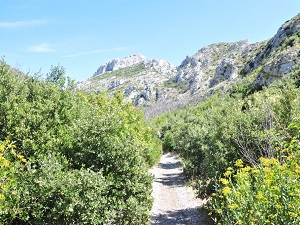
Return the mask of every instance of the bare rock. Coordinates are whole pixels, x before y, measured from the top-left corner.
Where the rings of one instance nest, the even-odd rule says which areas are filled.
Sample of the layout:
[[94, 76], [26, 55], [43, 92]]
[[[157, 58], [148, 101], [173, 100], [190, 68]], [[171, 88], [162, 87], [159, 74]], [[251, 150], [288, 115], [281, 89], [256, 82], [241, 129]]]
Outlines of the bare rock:
[[107, 72], [111, 72], [116, 70], [134, 65], [142, 62], [146, 60], [146, 57], [141, 54], [138, 53], [124, 58], [122, 58], [114, 59], [100, 66], [93, 76], [97, 76]]

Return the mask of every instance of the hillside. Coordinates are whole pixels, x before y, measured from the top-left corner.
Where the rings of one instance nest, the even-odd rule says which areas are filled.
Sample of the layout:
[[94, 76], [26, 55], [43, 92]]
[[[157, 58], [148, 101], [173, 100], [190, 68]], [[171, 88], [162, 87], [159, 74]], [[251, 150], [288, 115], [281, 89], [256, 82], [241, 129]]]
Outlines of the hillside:
[[77, 88], [88, 92], [100, 92], [107, 91], [110, 93], [114, 93], [120, 90], [124, 95], [128, 99], [137, 105], [141, 105], [148, 101], [158, 101], [165, 97], [164, 90], [164, 83], [176, 75], [176, 68], [167, 61], [154, 59], [150, 60], [146, 59], [142, 54], [137, 54], [121, 59], [115, 59], [99, 67], [94, 76], [83, 82], [78, 85]]
[[114, 59], [99, 67], [93, 76], [85, 81], [78, 84], [77, 89], [89, 92], [103, 92], [114, 93], [117, 91], [121, 91], [127, 99], [143, 109], [147, 117], [152, 117], [162, 113], [185, 105], [192, 102], [197, 102], [205, 98], [219, 89], [225, 89], [242, 78], [252, 75], [253, 79], [253, 85], [259, 88], [264, 85], [268, 85], [277, 79], [287, 74], [292, 71], [294, 65], [298, 64], [300, 57], [300, 51], [299, 47], [300, 43], [300, 15], [297, 16], [286, 22], [281, 26], [276, 34], [269, 40], [257, 43], [250, 43], [246, 40], [227, 43], [218, 43], [209, 45], [202, 48], [193, 55], [185, 58], [180, 65], [176, 67], [165, 60], [149, 59], [139, 53], [125, 58]]

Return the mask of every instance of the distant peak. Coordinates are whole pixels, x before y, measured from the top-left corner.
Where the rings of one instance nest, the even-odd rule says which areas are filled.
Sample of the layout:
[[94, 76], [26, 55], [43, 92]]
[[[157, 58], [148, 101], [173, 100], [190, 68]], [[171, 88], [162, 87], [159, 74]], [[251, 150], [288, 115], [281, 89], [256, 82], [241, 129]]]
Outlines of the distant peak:
[[146, 60], [146, 58], [143, 54], [139, 53], [136, 53], [127, 57], [136, 57], [145, 58]]
[[139, 53], [137, 53], [123, 58], [119, 58], [113, 59], [110, 61], [100, 66], [96, 72], [95, 72], [94, 76], [97, 76], [107, 72], [110, 72], [127, 67], [144, 62], [144, 61], [148, 59], [143, 55]]

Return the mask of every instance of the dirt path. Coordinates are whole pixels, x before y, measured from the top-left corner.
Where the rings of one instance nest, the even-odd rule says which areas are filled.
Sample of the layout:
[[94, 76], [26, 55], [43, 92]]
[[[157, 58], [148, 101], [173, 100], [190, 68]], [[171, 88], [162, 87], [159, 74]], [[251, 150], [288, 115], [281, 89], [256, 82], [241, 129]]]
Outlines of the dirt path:
[[202, 202], [198, 199], [196, 199], [193, 190], [185, 185], [185, 179], [179, 157], [170, 153], [162, 155], [160, 163], [149, 171], [156, 177], [153, 183], [153, 190], [154, 204], [151, 212], [152, 214], [151, 225], [190, 225], [207, 225], [205, 212], [200, 209]]

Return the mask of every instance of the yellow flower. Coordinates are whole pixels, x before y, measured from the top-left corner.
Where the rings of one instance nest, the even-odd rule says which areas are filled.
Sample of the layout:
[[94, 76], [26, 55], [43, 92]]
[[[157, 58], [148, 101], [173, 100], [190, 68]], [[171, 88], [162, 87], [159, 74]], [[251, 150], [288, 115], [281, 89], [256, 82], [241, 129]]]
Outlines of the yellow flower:
[[263, 170], [266, 175], [270, 175], [271, 171], [272, 172], [271, 168], [267, 167], [264, 167]]
[[5, 196], [2, 194], [0, 194], [0, 200], [5, 200]]
[[262, 191], [258, 191], [257, 196], [256, 194], [257, 199], [262, 200], [260, 199], [264, 199], [264, 195], [263, 195]]
[[239, 179], [244, 180], [248, 179], [249, 175], [247, 172], [242, 171], [238, 173], [236, 177]]
[[223, 185], [227, 185], [229, 182], [227, 179], [223, 178], [220, 179], [220, 180]]
[[235, 163], [234, 165], [237, 167], [243, 167], [243, 161], [240, 159], [238, 159]]
[[5, 189], [5, 187], [6, 187], [4, 183], [0, 182], [0, 187], [1, 189]]
[[288, 212], [289, 215], [294, 218], [298, 217], [298, 214], [293, 212]]
[[223, 195], [224, 193], [224, 196], [229, 195], [227, 194], [231, 193], [231, 188], [226, 186], [226, 188], [225, 186], [222, 190]]
[[216, 209], [216, 211], [219, 215], [220, 214], [223, 212], [222, 209]]
[[272, 165], [279, 165], [281, 163], [275, 158], [271, 158], [271, 161]]
[[26, 163], [28, 161], [24, 158], [25, 157], [19, 154], [17, 154], [17, 158], [19, 158], [22, 162]]
[[281, 209], [282, 207], [282, 206], [278, 204], [275, 206], [277, 209]]
[[246, 166], [246, 167], [242, 169], [243, 171], [247, 172], [251, 170], [251, 167], [250, 166]]
[[241, 225], [244, 223], [240, 220], [239, 221], [238, 220], [236, 224]]
[[3, 160], [2, 165], [2, 167], [7, 168], [9, 167], [10, 163], [11, 162], [7, 160]]
[[228, 205], [229, 210], [230, 209], [234, 209], [233, 210], [239, 207], [238, 206], [236, 203], [235, 203]]
[[231, 171], [227, 170], [224, 174], [225, 177], [227, 177], [231, 175], [233, 173]]
[[265, 158], [261, 157], [259, 160], [262, 165], [266, 167], [268, 167], [272, 165], [276, 165], [280, 164], [278, 160], [274, 158]]

